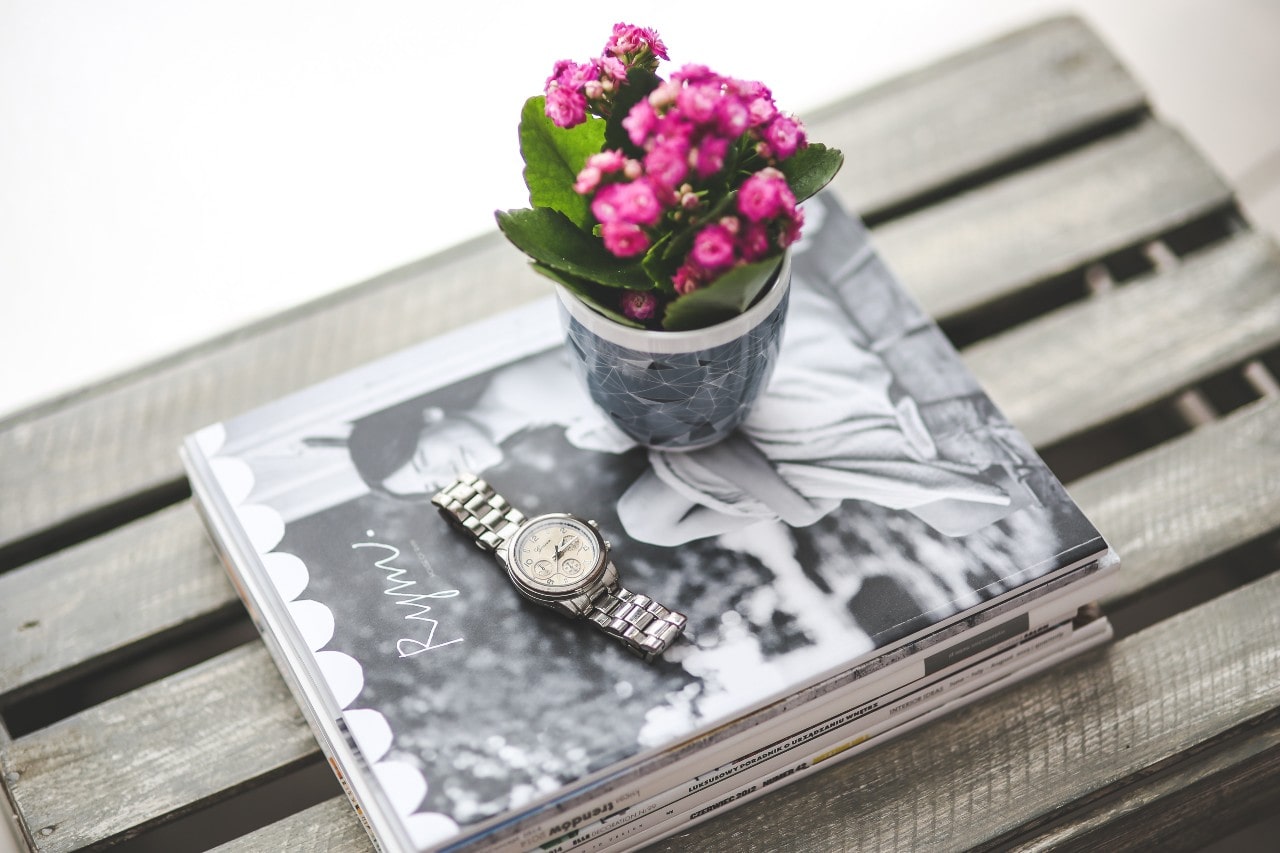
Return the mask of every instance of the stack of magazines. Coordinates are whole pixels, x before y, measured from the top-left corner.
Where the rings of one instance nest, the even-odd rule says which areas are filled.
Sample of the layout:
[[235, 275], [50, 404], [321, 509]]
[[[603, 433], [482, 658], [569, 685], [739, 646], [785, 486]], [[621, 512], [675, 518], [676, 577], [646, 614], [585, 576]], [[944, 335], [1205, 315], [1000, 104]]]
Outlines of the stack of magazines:
[[[765, 394], [739, 432], [711, 448], [674, 454], [637, 447], [595, 411], [571, 372], [552, 299], [534, 303], [403, 351], [189, 436], [182, 451], [199, 509], [231, 577], [376, 845], [385, 850], [601, 850], [635, 847], [718, 815], [1109, 639], [1111, 627], [1095, 607], [1119, 561], [1018, 431], [997, 411], [935, 324], [919, 310], [878, 256], [862, 224], [826, 193], [808, 203], [806, 235], [794, 252], [791, 303], [779, 364]], [[568, 619], [521, 596], [496, 560], [443, 520], [430, 499], [462, 472], [476, 473], [527, 516], [563, 512], [594, 520], [626, 585], [687, 616], [683, 635], [648, 662], [583, 620]]]

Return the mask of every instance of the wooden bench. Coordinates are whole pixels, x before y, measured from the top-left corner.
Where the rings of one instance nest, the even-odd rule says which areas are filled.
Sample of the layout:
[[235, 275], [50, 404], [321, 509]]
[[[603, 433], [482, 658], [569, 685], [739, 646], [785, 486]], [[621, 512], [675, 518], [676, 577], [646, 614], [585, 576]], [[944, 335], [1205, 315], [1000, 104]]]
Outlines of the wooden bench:
[[[1280, 252], [1242, 218], [1231, 191], [1180, 133], [1153, 115], [1139, 86], [1084, 23], [1067, 16], [1014, 33], [805, 116], [813, 135], [849, 155], [834, 189], [869, 222], [890, 264], [957, 343], [996, 401], [1031, 439], [1125, 559], [1119, 589], [1104, 605], [1119, 630], [1116, 643], [658, 845], [669, 850], [804, 850], [1198, 846], [1257, 820], [1280, 801], [1280, 527]], [[545, 284], [496, 233], [0, 422], [0, 779], [22, 836], [38, 851], [69, 851], [121, 843], [128, 850], [369, 851], [370, 845], [228, 583], [190, 505], [175, 447], [186, 432], [490, 312], [493, 281], [509, 281], [509, 305], [545, 294]]]

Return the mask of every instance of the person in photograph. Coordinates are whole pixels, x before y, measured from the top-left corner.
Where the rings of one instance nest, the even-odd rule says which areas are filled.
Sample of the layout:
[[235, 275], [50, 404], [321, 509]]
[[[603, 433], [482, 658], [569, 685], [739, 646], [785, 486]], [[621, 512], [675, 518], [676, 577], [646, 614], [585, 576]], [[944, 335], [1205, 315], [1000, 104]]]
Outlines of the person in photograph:
[[[714, 446], [690, 452], [648, 451], [650, 466], [621, 496], [617, 510], [628, 535], [640, 541], [669, 546], [737, 530], [763, 520], [780, 520], [795, 528], [813, 524], [846, 500], [862, 500], [913, 513], [939, 532], [956, 537], [993, 522], [1015, 509], [1010, 480], [1003, 482], [999, 472], [941, 459], [912, 399], [893, 395], [893, 375], [828, 296], [811, 287], [795, 286], [782, 353], [770, 386], [737, 434]], [[549, 425], [562, 426], [574, 447], [618, 454], [636, 445], [602, 418], [574, 378], [564, 352], [557, 349], [512, 364], [494, 372], [475, 398], [455, 407], [415, 401], [356, 422], [349, 440], [349, 453], [361, 476], [376, 490], [403, 497], [426, 498], [464, 472], [481, 473], [504, 460], [504, 444], [522, 431]]]
[[764, 519], [779, 519], [793, 527], [806, 527], [833, 511], [843, 500], [862, 500], [910, 512], [946, 536], [961, 536], [999, 519], [1015, 508], [1013, 483], [1001, 473], [942, 459], [911, 398], [893, 394], [893, 375], [830, 298], [810, 287], [793, 287], [790, 315], [776, 372], [767, 390], [736, 435], [712, 447], [689, 453], [650, 453], [651, 466], [621, 498], [618, 511], [630, 534], [641, 540], [670, 545], [728, 532]]
[[516, 361], [493, 372], [479, 390], [466, 399], [447, 401], [428, 395], [357, 420], [346, 441], [351, 460], [365, 482], [375, 490], [398, 497], [426, 499], [464, 473], [481, 474], [505, 459], [504, 445], [521, 433], [546, 426], [562, 426], [569, 443], [581, 449], [605, 453], [622, 453], [636, 445], [604, 420], [574, 379], [564, 351], [556, 349]]

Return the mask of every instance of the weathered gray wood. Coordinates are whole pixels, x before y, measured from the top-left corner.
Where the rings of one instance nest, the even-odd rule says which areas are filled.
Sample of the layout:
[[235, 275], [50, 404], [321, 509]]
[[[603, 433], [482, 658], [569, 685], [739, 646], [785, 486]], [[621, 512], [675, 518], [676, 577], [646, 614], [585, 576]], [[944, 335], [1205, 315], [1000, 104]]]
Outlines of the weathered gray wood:
[[283, 772], [317, 751], [315, 740], [260, 642], [254, 642], [171, 677], [109, 701], [15, 741], [6, 750], [5, 770], [14, 802], [39, 851], [68, 851], [135, 832], [149, 823], [172, 818], [231, 793], [249, 780]]
[[237, 598], [203, 532], [195, 510], [186, 502], [0, 576], [0, 649], [0, 696], [53, 676], [72, 672], [89, 659], [103, 667], [116, 652], [169, 629], [236, 606]]
[[867, 213], [895, 206], [1036, 148], [1142, 110], [1145, 99], [1140, 87], [1090, 29], [1075, 17], [1062, 17], [1044, 22], [860, 93], [805, 117], [817, 140], [835, 139], [849, 156], [834, 186], [852, 208]]
[[943, 318], [965, 313], [1015, 293], [1049, 277], [1074, 270], [1103, 255], [1128, 247], [1198, 218], [1230, 202], [1230, 192], [1206, 161], [1179, 135], [1164, 125], [1151, 122], [1074, 151], [1052, 162], [1012, 175], [883, 226], [876, 231], [876, 242], [890, 265], [933, 316]]
[[[949, 849], [1015, 840], [1035, 847], [1188, 842], [1174, 827], [1190, 821], [1211, 833], [1257, 809], [1260, 795], [1278, 788], [1275, 708], [1280, 704], [1280, 574], [1177, 616], [1121, 643], [752, 805], [665, 846], [670, 849]], [[493, 279], [509, 280], [511, 304], [545, 292], [514, 251], [489, 237], [86, 392], [0, 423], [0, 545], [179, 476], [172, 449], [185, 431], [492, 310]], [[121, 837], [224, 796], [314, 755], [316, 746], [259, 643], [93, 708], [0, 748], [22, 818], [42, 850], [66, 850]], [[965, 354], [1007, 412], [1042, 444], [1097, 424], [1273, 344], [1277, 259], [1260, 237], [1235, 238], [1172, 273], [1121, 288], [1104, 303], [1074, 307]], [[1147, 124], [879, 229], [891, 262], [934, 312], [962, 312], [1228, 203], [1225, 189], [1180, 138]], [[1081, 25], [1070, 21], [1050, 23], [837, 106], [810, 124], [814, 136], [869, 155], [842, 175], [837, 188], [860, 209], [901, 204], [1055, 140], [1141, 109], [1141, 93]], [[0, 578], [0, 693], [109, 661], [115, 651], [234, 603], [189, 508], [181, 506]], [[1259, 404], [1073, 485], [1073, 493], [1127, 557], [1117, 602], [1254, 536], [1276, 529], [1276, 403]], [[370, 848], [345, 801], [335, 799], [227, 846], [239, 850], [366, 850]], [[1095, 184], [1085, 209], [1074, 158], [1088, 156], [1131, 183], [1115, 190]], [[1025, 388], [1017, 374], [1034, 372], [1033, 351], [1058, 363]], [[946, 278], [983, 287], [951, 307]], [[978, 105], [965, 113], [936, 109], [956, 90]], [[1018, 222], [1057, 213], [1067, 216], [1042, 233]], [[1087, 383], [1061, 384], [1111, 352]], [[975, 220], [1001, 236], [970, 244]], [[1142, 826], [1155, 814], [1170, 823], [1153, 834]], [[1015, 401], [1048, 390], [1020, 412]], [[1076, 344], [1048, 355], [1057, 340]]]
[[[488, 313], [547, 292], [546, 283], [528, 270], [521, 256], [494, 233], [352, 289], [0, 423], [0, 548], [80, 515], [181, 476], [174, 449], [187, 432]], [[853, 161], [878, 151], [916, 152], [884, 173], [887, 181], [901, 181], [899, 190], [885, 185], [875, 191], [879, 198], [906, 197], [1007, 158], [1013, 152], [1039, 146], [1049, 137], [1135, 108], [1142, 98], [1135, 85], [1080, 23], [1068, 19], [1034, 28], [987, 46], [887, 87], [858, 108], [859, 118], [848, 126], [839, 108], [809, 123], [812, 136], [849, 151]], [[998, 91], [1001, 96], [971, 115], [938, 108], [940, 100], [960, 90], [971, 96]], [[918, 149], [903, 143], [904, 127], [913, 138], [934, 140]], [[882, 126], [876, 116], [894, 109], [893, 120]], [[909, 102], [920, 112], [899, 112]], [[921, 86], [930, 91], [912, 99]], [[959, 173], [939, 172], [940, 164]], [[1001, 57], [1011, 57], [1003, 73]]]
[[[1040, 445], [1088, 429], [1280, 341], [1280, 261], [1272, 244], [1258, 234], [1243, 234], [1203, 253], [1182, 266], [1122, 288], [1108, 296], [1062, 310], [966, 351], [966, 360], [1019, 426]], [[104, 667], [113, 652], [187, 621], [234, 606], [235, 599], [189, 506], [165, 511], [0, 577], [0, 600], [15, 602], [0, 613], [0, 637], [11, 651], [0, 660], [0, 693], [83, 666]], [[1266, 529], [1276, 499], [1264, 467], [1250, 467], [1251, 443], [1263, 441], [1276, 416], [1264, 413], [1256, 426], [1223, 424], [1182, 450], [1180, 441], [1160, 450], [1154, 462], [1133, 460], [1104, 475], [1102, 489], [1087, 481], [1072, 491], [1101, 529], [1120, 547], [1130, 567], [1121, 580], [1126, 597]], [[1219, 504], [1219, 514], [1201, 513], [1202, 505], [1233, 482], [1253, 499]], [[1234, 512], [1234, 526], [1212, 526]], [[1170, 529], [1185, 536], [1149, 532]], [[1154, 472], [1173, 470], [1163, 481]], [[1171, 528], [1170, 517], [1187, 518]]]
[[546, 293], [546, 284], [495, 235], [478, 239], [345, 292], [220, 339], [61, 402], [13, 417], [0, 430], [0, 546], [115, 500], [181, 476], [176, 451], [183, 436], [191, 430], [495, 311], [495, 292], [512, 306]]
[[347, 799], [338, 797], [310, 808], [214, 849], [211, 853], [366, 853], [374, 848]]
[[1018, 838], [1019, 850], [1044, 851], [1149, 850], [1201, 850], [1228, 835], [1274, 814], [1277, 804], [1276, 769], [1280, 764], [1280, 719], [1273, 713], [1265, 723], [1248, 727], [1244, 733], [1179, 761], [1168, 771], [1140, 779], [1113, 796], [1098, 799], [1045, 828]]
[[[1103, 651], [1068, 664], [757, 801], [654, 847], [659, 850], [958, 850], [990, 844], [1032, 822], [1054, 817], [1062, 806], [1084, 801], [1100, 792], [1142, 783], [1145, 773], [1274, 711], [1280, 701], [1280, 577], [1273, 575], [1158, 624]], [[1261, 769], [1259, 783], [1275, 787], [1280, 781], [1280, 764]]]
[[1073, 483], [1069, 490], [1121, 556], [1124, 564], [1106, 608], [1120, 608], [1187, 569], [1275, 529], [1280, 523], [1280, 399], [1260, 400], [1216, 422]]
[[1267, 237], [1248, 232], [1201, 253], [1170, 272], [1154, 275], [1037, 319], [966, 349], [965, 359], [1006, 414], [1037, 446], [1045, 446], [1087, 428], [1130, 413], [1280, 343], [1280, 253]]
[[[1273, 527], [1280, 516], [1274, 509], [1280, 501], [1280, 485], [1274, 476], [1280, 403], [1265, 400], [1211, 426], [1185, 436], [1079, 483], [1073, 490], [1088, 513], [1126, 556], [1126, 567], [1121, 576], [1122, 598]], [[230, 672], [215, 678], [230, 697], [251, 694], [261, 689]], [[197, 740], [204, 719], [191, 720], [192, 731], [174, 734], [170, 740], [176, 744]], [[286, 716], [293, 700], [281, 693], [274, 717]], [[1175, 665], [1163, 660], [1158, 664], [1165, 672]]]

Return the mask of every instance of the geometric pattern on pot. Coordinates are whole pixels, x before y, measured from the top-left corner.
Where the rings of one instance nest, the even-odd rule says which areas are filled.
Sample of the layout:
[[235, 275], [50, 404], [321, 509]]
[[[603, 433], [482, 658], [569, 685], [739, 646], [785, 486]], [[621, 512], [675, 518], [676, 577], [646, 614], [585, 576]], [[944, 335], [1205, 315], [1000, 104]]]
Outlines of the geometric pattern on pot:
[[565, 290], [560, 291], [560, 316], [574, 369], [593, 401], [619, 429], [643, 446], [673, 450], [692, 449], [716, 443], [734, 430], [744, 419], [770, 379], [778, 355], [790, 289], [790, 253], [785, 254], [776, 279], [763, 297], [744, 314], [710, 328], [679, 332], [637, 330], [614, 323], [591, 310]]

